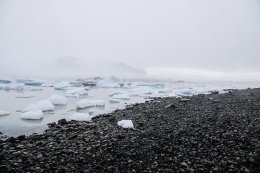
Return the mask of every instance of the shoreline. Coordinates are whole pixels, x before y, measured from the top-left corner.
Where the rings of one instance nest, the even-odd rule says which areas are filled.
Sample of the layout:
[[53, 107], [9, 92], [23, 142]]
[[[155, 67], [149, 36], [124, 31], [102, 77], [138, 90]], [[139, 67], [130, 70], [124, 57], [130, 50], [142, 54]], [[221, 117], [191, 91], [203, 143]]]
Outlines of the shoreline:
[[[42, 172], [158, 172], [258, 172], [260, 163], [260, 143], [259, 139], [260, 109], [260, 88], [255, 89], [235, 90], [225, 94], [219, 94], [215, 93], [207, 95], [202, 94], [189, 97], [185, 100], [178, 98], [156, 98], [151, 101], [134, 104], [123, 109], [94, 117], [92, 122], [67, 122], [61, 119], [58, 124], [53, 123], [49, 124], [49, 128], [44, 133], [27, 136], [11, 137], [4, 141], [0, 140], [0, 171], [7, 170], [17, 172], [21, 171]], [[118, 126], [117, 122], [124, 119], [131, 119], [134, 124], [135, 129], [124, 129]]]

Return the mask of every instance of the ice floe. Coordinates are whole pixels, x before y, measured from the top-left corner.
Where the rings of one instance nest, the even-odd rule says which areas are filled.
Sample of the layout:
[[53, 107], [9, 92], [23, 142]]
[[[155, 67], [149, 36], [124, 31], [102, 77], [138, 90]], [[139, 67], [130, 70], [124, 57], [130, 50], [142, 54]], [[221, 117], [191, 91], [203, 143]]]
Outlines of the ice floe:
[[109, 102], [112, 103], [120, 103], [120, 100], [116, 99], [109, 99]]
[[0, 110], [0, 116], [5, 115], [10, 115], [11, 113], [7, 111]]
[[97, 86], [103, 88], [118, 88], [122, 86], [123, 82], [119, 77], [114, 76], [110, 76], [110, 77], [103, 79], [98, 82], [97, 81]]
[[138, 96], [145, 95], [149, 95], [154, 93], [153, 89], [149, 87], [135, 87], [137, 88], [130, 89], [131, 96]]
[[91, 107], [96, 107], [94, 106], [101, 107], [105, 106], [105, 101], [103, 100], [94, 100], [85, 99], [78, 101], [76, 104], [77, 109], [81, 109]]
[[117, 122], [118, 126], [120, 126], [124, 128], [134, 128], [134, 126], [132, 120], [122, 120]]
[[68, 102], [67, 101], [66, 97], [60, 95], [54, 94], [49, 98], [49, 99], [53, 105], [64, 105]]
[[87, 113], [74, 113], [74, 114], [68, 117], [67, 120], [82, 121], [91, 121], [92, 117]]
[[0, 76], [0, 83], [5, 83], [3, 84], [11, 83], [14, 81], [6, 77]]
[[56, 84], [55, 83], [54, 88], [57, 90], [63, 90], [69, 87], [70, 87], [70, 86], [69, 82], [60, 82]]
[[31, 110], [27, 112], [21, 114], [21, 118], [24, 119], [29, 119], [33, 120], [42, 119], [43, 118], [43, 114], [42, 110]]
[[130, 96], [127, 94], [115, 94], [117, 95], [113, 95], [112, 98], [113, 99], [127, 100], [130, 100]]
[[34, 104], [31, 104], [25, 107], [26, 108], [22, 111], [25, 112], [37, 110], [46, 111], [52, 111], [54, 110], [54, 106], [51, 102], [50, 100], [42, 100]]
[[72, 88], [66, 91], [66, 96], [76, 96], [76, 97], [80, 96], [87, 95], [87, 92], [85, 88], [81, 87], [79, 88]]

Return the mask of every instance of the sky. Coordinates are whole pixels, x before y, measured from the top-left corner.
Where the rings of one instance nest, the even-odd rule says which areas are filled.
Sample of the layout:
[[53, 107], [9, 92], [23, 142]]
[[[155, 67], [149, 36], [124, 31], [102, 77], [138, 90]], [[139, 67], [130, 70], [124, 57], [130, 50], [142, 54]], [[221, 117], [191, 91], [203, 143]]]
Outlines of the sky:
[[104, 76], [113, 74], [125, 78], [155, 78], [179, 80], [260, 80], [260, 0], [254, 0], [129, 0], [93, 0], [0, 0], [0, 76], [63, 78], [77, 78], [93, 76]]

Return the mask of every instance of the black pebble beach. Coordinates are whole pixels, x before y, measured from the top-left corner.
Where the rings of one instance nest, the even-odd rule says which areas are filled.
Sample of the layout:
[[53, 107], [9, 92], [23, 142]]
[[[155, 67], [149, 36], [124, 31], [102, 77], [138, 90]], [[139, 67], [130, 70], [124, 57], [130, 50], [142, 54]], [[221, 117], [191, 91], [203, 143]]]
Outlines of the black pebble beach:
[[[208, 95], [200, 95], [182, 98], [157, 98], [145, 103], [131, 105], [122, 110], [117, 110], [109, 114], [105, 114], [94, 118], [92, 122], [76, 122], [61, 120], [57, 123], [49, 124], [49, 128], [42, 134], [36, 134], [29, 136], [10, 137], [6, 140], [0, 140], [0, 172], [63, 172], [82, 172], [86, 173], [111, 172], [181, 172], [201, 173], [228, 172], [260, 173], [260, 89], [232, 90], [224, 94], [213, 93]], [[117, 121], [128, 119], [133, 121], [135, 129], [125, 129], [117, 125]]]

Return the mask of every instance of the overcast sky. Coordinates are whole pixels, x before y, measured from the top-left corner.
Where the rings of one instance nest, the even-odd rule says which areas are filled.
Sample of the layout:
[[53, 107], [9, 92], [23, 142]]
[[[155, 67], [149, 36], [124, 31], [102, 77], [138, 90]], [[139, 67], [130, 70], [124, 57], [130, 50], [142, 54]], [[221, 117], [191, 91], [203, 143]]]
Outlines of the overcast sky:
[[27, 77], [82, 77], [113, 74], [123, 77], [154, 77], [178, 79], [184, 79], [251, 80], [260, 80], [260, 0], [254, 0], [131, 0], [0, 0], [0, 75]]

